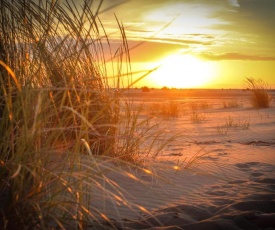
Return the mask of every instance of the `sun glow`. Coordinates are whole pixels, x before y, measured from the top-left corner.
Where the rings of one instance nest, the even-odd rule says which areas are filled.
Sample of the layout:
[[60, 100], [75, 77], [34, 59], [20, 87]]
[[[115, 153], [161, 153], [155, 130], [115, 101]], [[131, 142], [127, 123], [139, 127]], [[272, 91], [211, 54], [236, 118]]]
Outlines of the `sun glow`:
[[151, 74], [151, 78], [154, 83], [157, 87], [161, 87], [166, 86], [166, 87], [185, 88], [192, 88], [203, 87], [207, 85], [207, 83], [211, 82], [214, 75], [214, 68], [213, 63], [203, 61], [193, 56], [189, 55], [181, 55], [173, 55], [166, 58], [160, 63], [162, 63], [161, 67]]

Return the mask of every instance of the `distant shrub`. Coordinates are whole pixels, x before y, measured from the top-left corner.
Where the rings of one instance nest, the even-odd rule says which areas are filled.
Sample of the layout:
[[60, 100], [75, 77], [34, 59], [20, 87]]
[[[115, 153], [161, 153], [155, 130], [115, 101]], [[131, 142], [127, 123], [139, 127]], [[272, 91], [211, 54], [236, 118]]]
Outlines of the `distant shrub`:
[[190, 118], [192, 122], [197, 123], [204, 121], [206, 118], [206, 113], [201, 110], [204, 110], [207, 108], [210, 108], [210, 106], [207, 102], [205, 103], [200, 103], [200, 104], [195, 102], [191, 102], [189, 106], [190, 106], [191, 114], [190, 113]]
[[165, 117], [178, 117], [180, 113], [180, 109], [177, 103], [173, 101], [169, 101], [171, 102], [161, 103], [155, 103], [150, 106], [148, 110], [149, 110], [150, 114], [155, 115], [159, 115]]
[[162, 113], [167, 115], [169, 116], [173, 116], [175, 117], [179, 115], [179, 109], [178, 104], [172, 101], [170, 101], [170, 102], [166, 104], [167, 105], [161, 107], [162, 111]]
[[149, 92], [151, 90], [147, 87], [145, 86], [141, 88], [142, 92]]
[[205, 110], [210, 109], [214, 106], [211, 104], [210, 105], [207, 101], [203, 101], [201, 102], [191, 102], [189, 105], [189, 106], [191, 110]]
[[232, 100], [230, 101], [226, 101], [228, 102], [224, 101], [223, 104], [223, 108], [236, 108], [241, 106], [241, 104], [239, 104], [236, 100]]
[[251, 78], [246, 78], [246, 80], [247, 88], [251, 90], [251, 102], [253, 107], [256, 108], [269, 108], [272, 100], [272, 98], [271, 96], [267, 91], [268, 86], [266, 82], [265, 82], [261, 79], [255, 80], [257, 79]]
[[199, 108], [204, 109], [202, 110], [211, 109], [213, 107], [211, 103], [210, 105], [207, 101], [203, 101], [199, 104]]
[[206, 118], [206, 114], [198, 111], [199, 110], [193, 110], [191, 113], [190, 118], [192, 122], [197, 123], [204, 121]]

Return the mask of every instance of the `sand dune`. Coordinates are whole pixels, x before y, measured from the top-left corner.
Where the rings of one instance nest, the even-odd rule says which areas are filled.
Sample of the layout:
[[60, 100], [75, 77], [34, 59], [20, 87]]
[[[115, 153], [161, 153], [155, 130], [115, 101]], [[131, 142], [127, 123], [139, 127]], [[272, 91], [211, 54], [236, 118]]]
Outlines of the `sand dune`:
[[[275, 213], [275, 113], [274, 100], [271, 108], [260, 110], [252, 109], [249, 104], [248, 97], [244, 97], [242, 106], [237, 108], [222, 108], [221, 103], [228, 95], [218, 99], [211, 94], [211, 98], [207, 99], [208, 103], [213, 103], [212, 107], [206, 110], [207, 118], [201, 122], [193, 123], [187, 115], [161, 121], [162, 127], [172, 133], [182, 132], [182, 137], [169, 144], [157, 159], [147, 159], [146, 163], [148, 171], [139, 170], [134, 168], [122, 168], [120, 172], [110, 172], [106, 174], [107, 178], [119, 184], [119, 189], [115, 190], [105, 183], [105, 188], [119, 195], [123, 194], [125, 201], [116, 201], [106, 199], [106, 195], [94, 201], [94, 207], [104, 211], [105, 215], [113, 221], [92, 224], [90, 229], [181, 229], [192, 230], [211, 229], [215, 230], [264, 229], [264, 227], [260, 227], [247, 218], [247, 214], [256, 212], [265, 213]], [[222, 125], [229, 116], [236, 121], [249, 121], [249, 128], [245, 129], [238, 127], [230, 127], [224, 132], [219, 132], [218, 127]], [[230, 95], [230, 100], [234, 99], [238, 100], [239, 94]], [[196, 155], [196, 161], [190, 166], [189, 164]], [[264, 222], [268, 225], [268, 221]]]

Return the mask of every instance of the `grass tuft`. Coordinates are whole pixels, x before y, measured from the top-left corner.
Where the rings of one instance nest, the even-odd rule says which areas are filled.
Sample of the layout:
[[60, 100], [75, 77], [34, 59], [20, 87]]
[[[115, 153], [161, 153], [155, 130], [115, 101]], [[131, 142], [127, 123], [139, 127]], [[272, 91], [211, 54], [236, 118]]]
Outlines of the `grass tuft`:
[[210, 109], [211, 107], [211, 105], [210, 105], [206, 102], [199, 103], [199, 104], [195, 102], [191, 102], [193, 103], [190, 103], [190, 117], [191, 121], [195, 123], [199, 123], [205, 121], [207, 117], [207, 115], [205, 111], [206, 109]]
[[237, 108], [243, 106], [235, 100], [231, 100], [229, 101], [224, 101], [223, 104], [223, 108]]
[[225, 124], [221, 125], [220, 124], [217, 128], [217, 132], [220, 134], [227, 134], [229, 129], [236, 129], [245, 130], [249, 129], [250, 125], [250, 120], [246, 121], [248, 120], [242, 121], [238, 121], [234, 120], [231, 116], [228, 116], [225, 122]]
[[155, 103], [150, 105], [147, 109], [151, 115], [154, 115], [158, 116], [158, 115], [162, 116], [166, 118], [173, 117], [179, 117], [181, 112], [181, 110], [178, 103], [174, 101], [168, 101], [170, 102], [160, 103]]
[[251, 103], [254, 108], [269, 108], [272, 100], [272, 97], [267, 91], [268, 86], [267, 83], [260, 79], [257, 80], [253, 78], [246, 78], [246, 84], [248, 89], [251, 90]]
[[[1, 0], [0, 6], [0, 151], [0, 229], [7, 229], [43, 229], [86, 229], [89, 223], [102, 220], [109, 221], [103, 210], [96, 208], [92, 202], [99, 197], [110, 202], [116, 201], [131, 206], [124, 197], [119, 185], [111, 181], [105, 174], [110, 171], [122, 174], [126, 172], [117, 167], [117, 163], [137, 163], [142, 154], [147, 157], [154, 150], [154, 157], [165, 147], [164, 134], [155, 130], [155, 125], [139, 119], [139, 111], [132, 110], [131, 104], [123, 99], [119, 93], [121, 89], [121, 77], [130, 77], [129, 51], [123, 25], [118, 23], [118, 31], [121, 35], [121, 42], [114, 56], [112, 52], [112, 48], [107, 34], [98, 16], [102, 1], [96, 7], [93, 0], [86, 0], [80, 3], [72, 0], [64, 1], [19, 1]], [[107, 185], [114, 188], [114, 193], [101, 185], [102, 181]], [[107, 69], [108, 60], [114, 65], [112, 70]]]

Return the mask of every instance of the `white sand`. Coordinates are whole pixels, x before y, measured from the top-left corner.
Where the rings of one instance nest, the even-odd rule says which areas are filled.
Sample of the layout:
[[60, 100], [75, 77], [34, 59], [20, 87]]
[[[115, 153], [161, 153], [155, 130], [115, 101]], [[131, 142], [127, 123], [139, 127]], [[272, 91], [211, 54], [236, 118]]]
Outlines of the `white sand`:
[[[168, 145], [156, 159], [147, 159], [146, 165], [149, 171], [145, 172], [131, 167], [122, 167], [122, 172], [112, 172], [106, 173], [106, 177], [120, 186], [112, 185], [103, 180], [102, 184], [106, 191], [112, 191], [112, 194], [101, 194], [102, 190], [97, 192], [103, 196], [96, 196], [93, 202], [93, 207], [99, 210], [112, 220], [113, 226], [94, 224], [90, 229], [113, 229], [115, 226], [124, 229], [209, 229], [265, 229], [256, 226], [244, 217], [245, 213], [257, 211], [267, 213], [275, 212], [275, 101], [273, 100], [271, 108], [258, 110], [251, 108], [249, 101], [249, 92], [221, 90], [214, 93], [209, 91], [201, 91], [198, 97], [192, 90], [189, 98], [183, 98], [179, 93], [175, 94], [173, 100], [179, 102], [183, 107], [191, 102], [205, 101], [213, 106], [205, 110], [205, 119], [198, 123], [191, 122], [188, 110], [185, 115], [179, 117], [166, 119], [160, 118], [154, 118], [162, 122], [160, 129], [168, 130], [167, 135], [171, 135], [180, 132], [184, 135]], [[147, 102], [169, 100], [168, 95], [163, 95], [159, 90], [156, 94], [133, 94], [137, 102], [142, 100], [146, 97]], [[236, 128], [232, 127], [222, 131], [218, 132], [218, 127], [224, 125], [229, 116], [236, 122], [242, 122], [246, 121], [250, 124], [248, 129]], [[223, 101], [229, 101], [236, 100], [243, 106], [235, 108], [223, 108]], [[185, 168], [194, 155], [201, 156], [191, 167]], [[115, 201], [114, 194], [118, 197]], [[176, 166], [181, 166], [177, 170]]]

